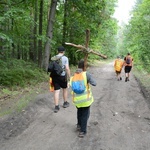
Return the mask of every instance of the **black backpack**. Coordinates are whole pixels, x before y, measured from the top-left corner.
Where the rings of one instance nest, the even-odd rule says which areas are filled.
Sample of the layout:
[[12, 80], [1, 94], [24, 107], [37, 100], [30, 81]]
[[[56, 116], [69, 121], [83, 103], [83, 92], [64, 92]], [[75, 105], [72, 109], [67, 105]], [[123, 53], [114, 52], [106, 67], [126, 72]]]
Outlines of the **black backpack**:
[[63, 64], [62, 63], [61, 58], [64, 56], [59, 56], [55, 55], [57, 56], [52, 57], [48, 67], [48, 70], [47, 71], [52, 73], [54, 75], [59, 75], [60, 76], [62, 72], [63, 72], [65, 67], [61, 65]]

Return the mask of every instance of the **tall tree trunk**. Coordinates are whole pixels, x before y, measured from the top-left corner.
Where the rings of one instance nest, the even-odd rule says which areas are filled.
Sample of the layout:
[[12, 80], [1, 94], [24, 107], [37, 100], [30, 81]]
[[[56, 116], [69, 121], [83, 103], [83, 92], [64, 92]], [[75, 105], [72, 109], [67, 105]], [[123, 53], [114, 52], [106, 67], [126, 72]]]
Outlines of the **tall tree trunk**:
[[[89, 45], [90, 35], [90, 30], [88, 29], [86, 29], [86, 37], [85, 46], [87, 49]], [[88, 53], [85, 53], [84, 60], [84, 71], [86, 71], [87, 65]]]
[[[43, 35], [42, 34], [42, 30], [43, 26], [42, 28], [43, 22], [43, 0], [41, 0], [40, 3], [40, 8], [39, 21], [39, 36]], [[42, 42], [41, 38], [38, 42], [38, 66], [41, 67], [42, 63]]]
[[[29, 49], [29, 59], [33, 61], [34, 59], [34, 49], [33, 40], [34, 34], [33, 33], [34, 27], [33, 29], [33, 25], [31, 22], [30, 29], [30, 36]], [[33, 9], [32, 7], [30, 12], [31, 18], [33, 18]]]
[[51, 2], [51, 6], [49, 12], [49, 18], [47, 30], [47, 41], [45, 45], [45, 49], [43, 61], [42, 67], [43, 67], [46, 71], [48, 66], [50, 53], [51, 50], [50, 43], [52, 39], [53, 33], [53, 26], [55, 15], [57, 3], [57, 0], [52, 0]]
[[67, 15], [68, 17], [67, 12], [68, 14], [67, 9], [68, 0], [65, 0], [64, 5], [64, 16], [63, 29], [63, 36], [62, 43], [65, 43], [66, 41], [66, 36], [67, 32], [66, 34], [67, 30]]
[[35, 5], [34, 18], [34, 23], [35, 21], [34, 26], [34, 32], [33, 30], [34, 34], [34, 42], [33, 40], [34, 46], [34, 61], [36, 64], [37, 58], [37, 24], [38, 16], [37, 18], [38, 10], [38, 1], [37, 0], [35, 1]]
[[21, 59], [21, 55], [20, 44], [18, 44], [17, 47], [17, 59]]
[[[11, 53], [12, 52], [11, 56], [12, 54], [12, 58], [16, 58], [15, 51], [15, 44], [13, 42], [11, 45], [12, 49]], [[11, 27], [11, 31], [15, 30], [14, 29], [14, 19], [12, 17], [12, 21], [11, 25], [12, 23]]]

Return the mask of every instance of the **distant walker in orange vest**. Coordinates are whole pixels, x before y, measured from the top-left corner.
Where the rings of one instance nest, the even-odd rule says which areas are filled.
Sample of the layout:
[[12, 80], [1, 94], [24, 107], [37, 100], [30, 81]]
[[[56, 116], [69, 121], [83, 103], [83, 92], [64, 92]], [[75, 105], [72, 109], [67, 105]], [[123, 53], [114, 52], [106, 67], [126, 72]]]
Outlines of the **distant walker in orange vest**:
[[117, 56], [117, 58], [114, 63], [114, 67], [117, 77], [118, 82], [119, 81], [122, 80], [121, 73], [123, 65], [123, 61], [121, 60], [119, 56]]

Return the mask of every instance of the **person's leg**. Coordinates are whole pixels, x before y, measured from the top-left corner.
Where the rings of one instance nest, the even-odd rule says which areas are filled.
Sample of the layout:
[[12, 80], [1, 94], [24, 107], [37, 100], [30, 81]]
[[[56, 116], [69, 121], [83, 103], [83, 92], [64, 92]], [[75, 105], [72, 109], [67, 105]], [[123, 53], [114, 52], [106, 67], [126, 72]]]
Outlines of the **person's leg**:
[[64, 108], [69, 107], [69, 104], [67, 100], [68, 98], [68, 90], [69, 89], [65, 88], [63, 90], [63, 97], [64, 101], [63, 106]]
[[118, 73], [118, 82], [120, 79], [120, 73]]
[[122, 80], [121, 73], [121, 71], [118, 72], [118, 78], [117, 76], [119, 82], [120, 79], [121, 80]]
[[126, 75], [125, 82], [127, 82], [128, 78], [128, 73], [126, 73], [125, 77]]
[[55, 106], [54, 111], [56, 114], [58, 112], [60, 108], [59, 107], [59, 101], [60, 87], [58, 77], [54, 77], [53, 75], [52, 81], [54, 86], [54, 102]]
[[69, 103], [67, 102], [68, 96], [68, 90], [67, 85], [67, 81], [65, 76], [61, 76], [60, 78], [59, 76], [59, 84], [62, 89], [63, 95], [63, 99], [64, 101], [63, 106], [64, 108], [69, 107]]
[[132, 68], [132, 66], [129, 66], [128, 75], [128, 80], [129, 82], [130, 72]]
[[129, 78], [129, 72], [127, 77]]
[[120, 72], [116, 71], [117, 80], [119, 80], [119, 73]]
[[117, 78], [119, 82], [119, 72], [117, 72]]
[[55, 105], [59, 105], [59, 96], [60, 90], [55, 90], [54, 93], [54, 103]]
[[127, 82], [128, 78], [129, 71], [128, 70], [128, 66], [125, 66], [125, 82]]
[[129, 81], [130, 73], [129, 71], [127, 74], [126, 80]]
[[122, 80], [121, 71], [120, 71], [119, 75], [119, 79]]
[[81, 128], [81, 124], [82, 114], [82, 108], [77, 108], [77, 129], [79, 132]]
[[79, 137], [84, 137], [84, 136], [87, 132], [87, 124], [90, 114], [90, 107], [84, 107], [86, 108], [82, 108], [82, 113], [81, 126], [81, 132], [79, 133]]
[[64, 89], [63, 90], [63, 96], [64, 102], [66, 102], [68, 97], [68, 89], [66, 88]]
[[54, 112], [58, 112], [59, 110], [59, 96], [60, 90], [55, 90], [54, 93], [54, 101], [55, 107]]
[[129, 75], [127, 68], [126, 70], [125, 77], [128, 77], [128, 73]]

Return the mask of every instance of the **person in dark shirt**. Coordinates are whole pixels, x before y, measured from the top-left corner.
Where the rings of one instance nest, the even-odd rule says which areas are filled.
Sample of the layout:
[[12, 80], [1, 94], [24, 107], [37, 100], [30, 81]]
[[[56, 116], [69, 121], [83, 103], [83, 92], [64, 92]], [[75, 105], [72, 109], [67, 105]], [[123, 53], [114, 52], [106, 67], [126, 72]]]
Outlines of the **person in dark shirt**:
[[125, 68], [124, 66], [125, 74], [125, 82], [129, 81], [130, 74], [133, 64], [133, 59], [130, 54], [129, 52], [126, 57], [124, 59], [124, 64]]

